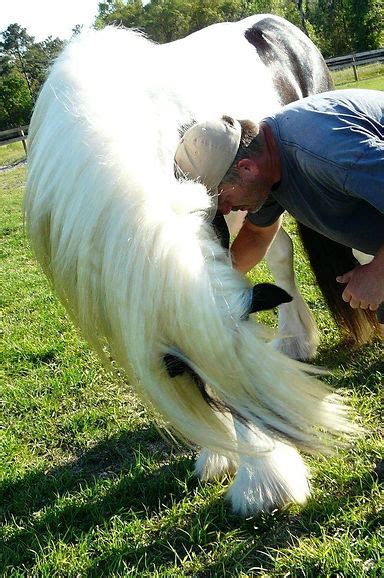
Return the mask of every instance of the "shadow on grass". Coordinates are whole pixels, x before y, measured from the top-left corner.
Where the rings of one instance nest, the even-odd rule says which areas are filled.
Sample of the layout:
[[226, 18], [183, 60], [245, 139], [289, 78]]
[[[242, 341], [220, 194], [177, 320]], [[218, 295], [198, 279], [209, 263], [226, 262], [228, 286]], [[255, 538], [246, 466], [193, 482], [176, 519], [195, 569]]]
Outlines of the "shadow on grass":
[[11, 170], [20, 166], [22, 166], [26, 165], [27, 161], [26, 157], [24, 155], [23, 157], [12, 162], [6, 162], [6, 164], [0, 166], [0, 172], [5, 172]]
[[[246, 573], [262, 567], [265, 572], [274, 568], [275, 550], [290, 547], [302, 536], [321, 536], [324, 524], [331, 533], [333, 523], [340, 523], [337, 516], [341, 510], [349, 508], [362, 497], [369, 495], [375, 482], [373, 475], [356, 476], [345, 483], [336, 496], [338, 488], [324, 499], [313, 501], [297, 515], [292, 514], [289, 510], [271, 515], [262, 515], [245, 521], [231, 513], [224, 499], [214, 497], [223, 491], [221, 486], [202, 485], [193, 477], [191, 456], [172, 452], [153, 426], [136, 432], [123, 432], [96, 445], [69, 463], [46, 471], [38, 470], [12, 481], [5, 481], [0, 488], [1, 514], [6, 524], [2, 568], [22, 569], [28, 573], [33, 570], [38, 556], [42, 557], [59, 542], [71, 545], [86, 540], [91, 560], [87, 576], [123, 575], [130, 566], [143, 576], [159, 568], [172, 568], [178, 555], [179, 560], [197, 558], [202, 569], [193, 576], [235, 576], [241, 571]], [[351, 358], [351, 350], [339, 344], [320, 353], [317, 363], [333, 368], [346, 365], [356, 384], [367, 383], [367, 374], [383, 373], [383, 360], [376, 355], [377, 347], [372, 345], [360, 348]], [[116, 540], [111, 539], [104, 548], [98, 544], [100, 530], [113, 535], [116, 519], [125, 529]], [[53, 363], [56, 353], [48, 349], [40, 356], [31, 355], [29, 363]], [[364, 531], [372, 531], [379, 523], [379, 514], [370, 513], [365, 520]], [[128, 525], [138, 523], [146, 527], [147, 536], [145, 543]], [[343, 377], [335, 378], [337, 387], [343, 385]], [[171, 508], [177, 509], [178, 515], [168, 515]]]
[[[41, 471], [33, 472], [18, 480], [3, 484], [0, 497], [5, 521], [12, 524], [13, 530], [5, 539], [3, 553], [6, 568], [33, 570], [37, 556], [54, 543], [74, 544], [82, 540], [92, 543], [89, 556], [94, 558], [86, 574], [90, 576], [106, 576], [113, 572], [120, 574], [131, 566], [136, 568], [139, 575], [175, 564], [175, 551], [180, 558], [193, 556], [207, 558], [206, 567], [197, 576], [223, 576], [223, 567], [228, 575], [236, 575], [239, 570], [246, 571], [254, 567], [269, 568], [273, 562], [267, 550], [288, 547], [296, 538], [310, 534], [314, 536], [321, 534], [321, 523], [328, 520], [353, 501], [354, 497], [369, 494], [374, 482], [370, 475], [353, 478], [343, 490], [342, 496], [309, 504], [299, 515], [292, 515], [288, 511], [244, 520], [231, 514], [224, 500], [216, 497], [200, 500], [202, 506], [192, 503], [197, 493], [209, 491], [214, 485], [202, 485], [193, 477], [191, 457], [170, 452], [154, 427], [132, 433], [124, 433], [102, 442], [70, 463], [46, 472]], [[120, 535], [115, 548], [113, 538], [106, 551], [96, 544], [100, 528], [112, 535], [116, 517], [124, 527], [124, 544]], [[131, 522], [146, 525], [150, 521], [154, 522], [145, 530], [151, 538], [144, 543], [127, 529]], [[176, 508], [176, 516], [161, 516], [172, 507]], [[189, 513], [182, 515], [186, 501], [190, 506]], [[227, 541], [226, 535], [235, 533], [236, 539]]]
[[[188, 574], [197, 577], [235, 576], [262, 568], [265, 572], [273, 569], [274, 550], [290, 547], [296, 543], [299, 538], [309, 535], [313, 537], [322, 535], [321, 523], [327, 522], [341, 510], [351, 504], [354, 498], [370, 493], [374, 482], [372, 476], [368, 474], [362, 477], [356, 477], [350, 481], [346, 494], [339, 498], [330, 497], [329, 499], [311, 503], [298, 515], [290, 515], [288, 511], [258, 516], [246, 521], [232, 514], [222, 498], [202, 507], [181, 527], [169, 526], [153, 536], [150, 546], [138, 547], [129, 543], [96, 560], [87, 574], [95, 577], [106, 574], [110, 571], [118, 572], [131, 565], [137, 569], [139, 575], [148, 575], [161, 567], [172, 566], [175, 562], [175, 551], [181, 559], [190, 559], [192, 554], [199, 556], [203, 551], [216, 560], [207, 564], [201, 571]], [[378, 513], [367, 516], [364, 528], [367, 533], [381, 525], [381, 517]], [[236, 532], [229, 548], [225, 545], [222, 556], [209, 555], [220, 548], [220, 537], [225, 540], [225, 534]], [[206, 530], [198, 532], [202, 527]]]
[[[135, 518], [146, 518], [148, 510], [152, 514], [186, 496], [197, 484], [197, 480], [191, 476], [191, 458], [185, 455], [176, 455], [160, 437], [158, 431], [153, 427], [134, 432], [125, 432], [98, 444], [75, 460], [62, 466], [46, 471], [34, 471], [16, 480], [3, 482], [0, 486], [1, 519], [4, 524], [10, 523], [18, 531], [10, 533], [10, 538], [4, 542], [3, 553], [7, 566], [29, 568], [34, 562], [35, 553], [47, 543], [57, 539], [70, 542], [107, 521], [118, 514], [128, 518], [133, 511]], [[181, 488], [176, 481], [178, 477], [185, 480]]]
[[[371, 343], [357, 347], [346, 341], [342, 341], [335, 345], [320, 351], [315, 361], [316, 365], [327, 369], [336, 373], [331, 378], [333, 387], [341, 387], [349, 385], [353, 382], [357, 392], [359, 389], [359, 385], [373, 390], [377, 390], [377, 385], [382, 385], [382, 381], [384, 374], [384, 364], [383, 341], [379, 339]], [[343, 383], [347, 379], [347, 384]]]
[[16, 352], [8, 357], [10, 365], [22, 363], [26, 364], [27, 363], [33, 366], [37, 366], [41, 364], [45, 364], [58, 363], [60, 354], [64, 347], [54, 347], [38, 353], [26, 351]]
[[101, 480], [113, 479], [120, 475], [131, 471], [135, 464], [140, 461], [141, 452], [145, 451], [147, 457], [156, 454], [158, 460], [169, 458], [171, 451], [167, 445], [160, 437], [154, 426], [133, 432], [123, 432], [97, 444], [91, 449], [80, 454], [78, 458], [62, 466], [46, 471], [36, 470], [15, 481], [4, 481], [0, 486], [0, 509], [1, 517], [6, 519], [10, 517], [22, 519], [33, 511], [38, 511], [55, 503], [60, 496], [74, 494], [82, 490], [85, 485], [89, 486], [94, 485]]
[[[366, 344], [358, 345], [348, 339], [341, 339], [340, 341], [325, 348], [321, 348], [315, 362], [324, 364], [331, 368], [337, 367], [342, 363], [354, 364], [363, 363], [365, 359], [375, 357], [377, 351], [378, 352], [383, 351], [383, 340], [378, 338]], [[384, 357], [381, 355], [377, 362], [380, 366], [382, 371], [384, 368]]]

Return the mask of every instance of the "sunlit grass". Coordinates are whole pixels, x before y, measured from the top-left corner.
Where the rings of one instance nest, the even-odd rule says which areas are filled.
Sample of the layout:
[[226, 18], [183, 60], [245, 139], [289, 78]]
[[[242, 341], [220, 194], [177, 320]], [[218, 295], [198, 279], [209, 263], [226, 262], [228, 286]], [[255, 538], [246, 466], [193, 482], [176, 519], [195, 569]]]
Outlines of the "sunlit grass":
[[9, 144], [4, 144], [0, 146], [0, 167], [8, 166], [18, 162], [26, 158], [25, 152], [23, 146], [21, 142], [17, 142]]
[[[307, 506], [245, 520], [232, 515], [224, 500], [226, 483], [199, 483], [193, 476], [193, 452], [169, 447], [156, 430], [144, 408], [122, 376], [107, 373], [72, 326], [34, 262], [23, 229], [20, 209], [25, 169], [21, 167], [0, 174], [2, 234], [3, 369], [5, 379], [1, 388], [3, 426], [0, 451], [1, 475], [0, 503], [3, 523], [0, 576], [110, 576], [161, 577], [284, 576], [311, 577], [338, 576], [360, 578], [381, 575], [382, 504], [379, 486], [372, 471], [383, 452], [381, 416], [381, 393], [384, 367], [382, 341], [353, 351], [342, 342], [322, 300], [301, 251], [293, 221], [287, 223], [296, 247], [296, 267], [301, 288], [322, 330], [322, 344], [317, 362], [330, 368], [332, 375], [327, 378], [338, 391], [349, 391], [354, 406], [368, 433], [351, 448], [340, 452], [333, 458], [308, 460], [313, 478], [314, 496]], [[269, 278], [263, 266], [254, 275], [260, 280]], [[274, 324], [273, 313], [264, 318]]]
[[337, 88], [363, 88], [380, 90], [384, 90], [384, 63], [377, 62], [368, 65], [358, 66], [357, 69], [359, 81], [357, 83], [354, 76], [353, 68], [351, 67], [340, 70], [331, 71], [332, 78]]

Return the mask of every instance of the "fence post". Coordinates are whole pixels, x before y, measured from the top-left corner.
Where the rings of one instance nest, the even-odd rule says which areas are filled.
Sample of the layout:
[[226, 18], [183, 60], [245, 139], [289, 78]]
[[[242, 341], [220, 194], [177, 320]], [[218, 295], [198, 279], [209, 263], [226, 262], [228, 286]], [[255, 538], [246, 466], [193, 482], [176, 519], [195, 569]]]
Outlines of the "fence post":
[[22, 142], [25, 153], [27, 156], [27, 147], [25, 135], [23, 129], [20, 128], [20, 134], [23, 138], [22, 137]]
[[359, 79], [357, 67], [356, 62], [355, 55], [353, 55], [352, 58], [353, 62], [352, 64], [355, 80], [356, 82], [360, 80]]

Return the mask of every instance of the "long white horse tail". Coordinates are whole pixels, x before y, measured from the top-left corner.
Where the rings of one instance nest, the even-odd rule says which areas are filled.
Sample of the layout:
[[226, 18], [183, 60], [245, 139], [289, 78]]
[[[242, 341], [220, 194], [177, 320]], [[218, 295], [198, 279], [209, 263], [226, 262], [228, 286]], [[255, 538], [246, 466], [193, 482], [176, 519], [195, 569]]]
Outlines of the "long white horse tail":
[[221, 248], [203, 214], [211, 202], [203, 185], [176, 181], [173, 172], [173, 154], [179, 137], [177, 129], [187, 114], [167, 82], [167, 72], [156, 51], [156, 46], [140, 36], [123, 30], [108, 29], [85, 35], [70, 45], [57, 61], [39, 97], [30, 128], [30, 155], [24, 208], [27, 229], [35, 254], [56, 292], [81, 331], [102, 357], [106, 352], [123, 367], [141, 395], [169, 427], [189, 441], [222, 453], [243, 452], [253, 455], [259, 448], [238, 444], [232, 430], [218, 417], [216, 408], [210, 406], [188, 373], [170, 378], [163, 360], [166, 353], [178, 354], [208, 384], [213, 395], [241, 419], [309, 451], [321, 450], [337, 433], [353, 431], [344, 406], [331, 395], [328, 387], [308, 375], [304, 367], [278, 353], [266, 342], [264, 329], [251, 318], [245, 320], [251, 292], [246, 280], [232, 268], [225, 250]]

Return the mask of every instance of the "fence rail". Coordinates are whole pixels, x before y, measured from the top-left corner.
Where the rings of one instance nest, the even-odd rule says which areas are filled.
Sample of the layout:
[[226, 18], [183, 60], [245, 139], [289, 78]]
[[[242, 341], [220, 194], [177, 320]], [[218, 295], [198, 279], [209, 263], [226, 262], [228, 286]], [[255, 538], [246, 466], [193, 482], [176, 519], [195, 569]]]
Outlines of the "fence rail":
[[380, 49], [358, 53], [351, 54], [333, 58], [326, 59], [326, 62], [330, 70], [341, 70], [347, 68], [353, 68], [355, 79], [357, 82], [359, 79], [358, 70], [358, 66], [380, 62], [384, 62], [384, 48], [380, 48]]
[[[357, 82], [359, 80], [357, 66], [379, 62], [384, 62], [384, 47], [376, 50], [362, 52], [326, 59], [326, 62], [330, 70], [339, 70], [352, 67], [354, 71], [355, 79]], [[0, 145], [9, 144], [15, 142], [22, 141], [26, 154], [27, 150], [26, 138], [27, 140], [29, 126], [27, 125], [0, 132]]]
[[26, 141], [28, 134], [29, 125], [23, 126], [3, 131], [0, 132], [0, 146], [2, 145], [9, 144], [15, 142], [21, 141], [23, 145], [26, 155], [27, 153], [27, 145]]

